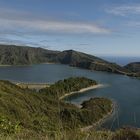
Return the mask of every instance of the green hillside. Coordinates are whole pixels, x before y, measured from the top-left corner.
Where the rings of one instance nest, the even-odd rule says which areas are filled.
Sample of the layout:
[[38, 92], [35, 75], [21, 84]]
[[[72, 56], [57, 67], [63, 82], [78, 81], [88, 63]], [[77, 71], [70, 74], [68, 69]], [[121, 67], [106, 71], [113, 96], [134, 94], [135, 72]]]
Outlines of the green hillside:
[[60, 52], [61, 51], [54, 51], [41, 48], [25, 47], [21, 46], [7, 45], [0, 45], [0, 65], [27, 65], [45, 63], [53, 63], [66, 64], [70, 66], [82, 68], [92, 70], [100, 71], [104, 71], [108, 72], [121, 74], [125, 75], [134, 76], [134, 72], [129, 69], [126, 68], [118, 65], [114, 63], [111, 63], [95, 56], [94, 56], [80, 52], [79, 52], [72, 50], [68, 50]]
[[[104, 116], [111, 112], [112, 108], [112, 103], [110, 100], [102, 98], [95, 98], [85, 102], [82, 105], [82, 109], [76, 106], [65, 102], [61, 100], [59, 100], [58, 95], [63, 95], [59, 89], [56, 95], [55, 88], [61, 87], [61, 91], [67, 91], [68, 89], [65, 87], [66, 83], [69, 87], [69, 92], [75, 90], [73, 87], [73, 80], [78, 87], [76, 90], [80, 88], [92, 86], [91, 85], [96, 82], [86, 78], [75, 77], [77, 78], [71, 78], [60, 81], [50, 87], [50, 90], [46, 90], [42, 92], [34, 92], [28, 89], [23, 89], [7, 81], [0, 81], [0, 134], [2, 137], [10, 135], [11, 136], [17, 136], [22, 137], [26, 139], [28, 135], [32, 137], [37, 137], [37, 135], [43, 136], [47, 135], [48, 137], [52, 137], [54, 138], [56, 134], [67, 132], [68, 133], [73, 130], [78, 131], [82, 128], [93, 124], [100, 120]], [[54, 91], [50, 94], [49, 91]]]
[[56, 51], [52, 51], [40, 48], [27, 47], [11, 45], [0, 45], [0, 64], [3, 65], [25, 65], [36, 64], [40, 63], [51, 62], [54, 58], [58, 52]]
[[134, 62], [132, 63], [131, 63], [125, 66], [125, 68], [135, 73], [134, 76], [139, 77], [140, 77], [140, 62]]

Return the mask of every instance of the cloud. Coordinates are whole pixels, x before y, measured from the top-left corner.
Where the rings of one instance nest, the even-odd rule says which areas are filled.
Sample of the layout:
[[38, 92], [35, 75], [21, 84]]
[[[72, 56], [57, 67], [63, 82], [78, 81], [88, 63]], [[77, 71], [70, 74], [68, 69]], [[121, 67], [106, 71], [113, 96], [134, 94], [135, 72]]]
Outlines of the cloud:
[[115, 7], [108, 9], [106, 9], [106, 12], [110, 13], [115, 15], [126, 16], [130, 14], [140, 14], [140, 4], [136, 5], [124, 5]]
[[111, 32], [110, 30], [99, 26], [94, 24], [88, 23], [73, 22], [61, 21], [52, 21], [36, 20], [30, 21], [32, 20], [18, 20], [4, 19], [0, 19], [0, 25], [1, 29], [3, 27], [6, 29], [12, 30], [17, 28], [21, 28], [25, 30], [31, 30], [31, 29], [36, 31], [49, 32], [67, 33], [85, 33], [102, 34], [107, 34]]
[[92, 23], [82, 22], [76, 21], [72, 21], [74, 22], [68, 21], [55, 19], [55, 20], [44, 18], [41, 19], [38, 15], [36, 17], [35, 14], [28, 13], [23, 11], [18, 11], [10, 9], [7, 10], [7, 9], [0, 8], [0, 29], [2, 29], [5, 31], [11, 31], [9, 32], [16, 31], [28, 31], [35, 32], [33, 31], [46, 32], [44, 33], [49, 32], [55, 33], [53, 32], [60, 33], [65, 33], [80, 34], [84, 33], [99, 34], [108, 34], [111, 32], [110, 30], [99, 25]]
[[130, 27], [140, 27], [140, 22], [138, 21], [131, 21], [133, 22], [129, 22], [126, 24]]
[[10, 44], [15, 45], [26, 46], [39, 47], [46, 48], [50, 48], [50, 45], [49, 47], [45, 41], [45, 43], [38, 40], [34, 41], [26, 39], [26, 41], [24, 38], [20, 39], [16, 39], [16, 35], [13, 40], [13, 37], [12, 39], [10, 38], [6, 38], [0, 37], [0, 44], [3, 44], [12, 45]]
[[89, 46], [89, 43], [82, 43], [80, 44], [77, 45], [84, 46]]

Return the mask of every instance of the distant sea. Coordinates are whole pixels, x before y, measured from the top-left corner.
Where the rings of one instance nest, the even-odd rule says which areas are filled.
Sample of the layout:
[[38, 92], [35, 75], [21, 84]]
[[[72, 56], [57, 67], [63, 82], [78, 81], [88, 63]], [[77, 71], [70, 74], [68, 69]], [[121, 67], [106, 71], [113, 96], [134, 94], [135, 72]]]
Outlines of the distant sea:
[[111, 62], [116, 63], [123, 66], [129, 64], [127, 63], [136, 62], [140, 62], [140, 57], [122, 57], [118, 56], [120, 57], [116, 56], [102, 56], [101, 58], [105, 59], [106, 60]]

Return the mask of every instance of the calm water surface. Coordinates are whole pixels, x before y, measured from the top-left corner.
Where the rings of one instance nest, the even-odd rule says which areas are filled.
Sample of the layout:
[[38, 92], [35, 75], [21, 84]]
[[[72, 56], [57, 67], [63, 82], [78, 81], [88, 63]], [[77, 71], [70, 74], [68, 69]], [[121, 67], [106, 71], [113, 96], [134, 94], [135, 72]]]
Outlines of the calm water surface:
[[118, 107], [116, 115], [103, 124], [103, 127], [114, 129], [125, 125], [129, 126], [128, 125], [140, 127], [140, 80], [133, 78], [132, 78], [125, 76], [103, 72], [99, 72], [84, 70], [67, 66], [63, 65], [49, 64], [40, 64], [42, 65], [24, 66], [16, 66], [4, 67], [0, 67], [0, 79], [4, 79], [8, 80], [26, 82], [32, 82], [36, 83], [37, 82], [42, 83], [46, 82], [49, 83], [53, 83], [58, 80], [66, 78], [73, 76], [84, 76], [93, 79], [97, 80], [98, 82], [106, 85], [104, 88], [88, 91], [83, 94], [79, 94], [71, 97], [68, 100], [73, 103], [77, 104], [81, 104], [83, 102], [82, 101], [90, 99], [92, 97], [98, 96], [99, 97], [106, 97], [112, 99], [116, 101], [118, 105]]

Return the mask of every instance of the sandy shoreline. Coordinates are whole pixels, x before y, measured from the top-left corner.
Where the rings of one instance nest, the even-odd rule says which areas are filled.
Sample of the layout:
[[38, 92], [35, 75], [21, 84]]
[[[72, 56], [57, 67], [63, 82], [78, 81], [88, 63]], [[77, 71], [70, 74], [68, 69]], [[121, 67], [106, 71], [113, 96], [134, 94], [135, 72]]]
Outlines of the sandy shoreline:
[[81, 89], [81, 90], [68, 93], [64, 95], [59, 98], [61, 100], [69, 96], [71, 96], [75, 94], [82, 93], [90, 90], [104, 87], [104, 85], [102, 84], [97, 84], [99, 85], [95, 85], [85, 88]]
[[24, 89], [28, 88], [29, 89], [37, 90], [37, 91], [44, 88], [49, 87], [50, 87], [50, 84], [44, 83], [16, 83], [16, 85]]

